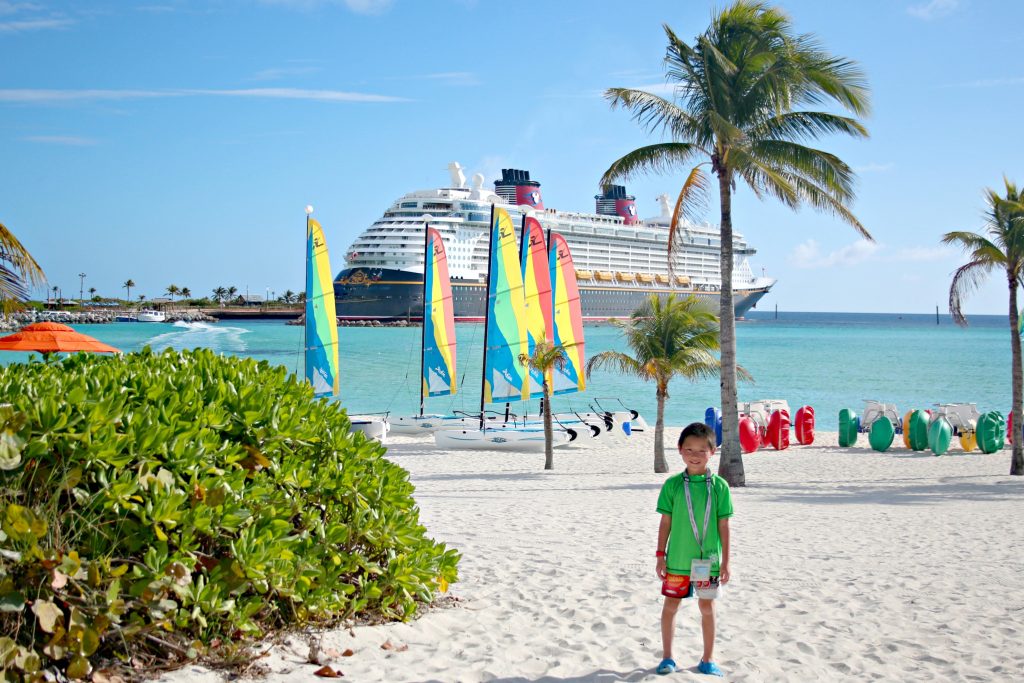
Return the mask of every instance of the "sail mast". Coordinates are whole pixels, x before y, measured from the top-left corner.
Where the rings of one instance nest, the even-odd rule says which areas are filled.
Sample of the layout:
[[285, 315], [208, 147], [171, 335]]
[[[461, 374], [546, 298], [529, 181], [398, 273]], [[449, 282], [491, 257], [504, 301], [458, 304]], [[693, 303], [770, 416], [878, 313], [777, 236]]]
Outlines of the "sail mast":
[[423, 294], [421, 322], [421, 348], [420, 357], [421, 361], [420, 382], [420, 409], [419, 414], [421, 418], [424, 414], [425, 402], [426, 395], [428, 388], [424, 379], [425, 363], [425, 353], [427, 318], [427, 304], [428, 298], [427, 284], [428, 280], [427, 273], [427, 268], [431, 266], [428, 262], [429, 244], [430, 237], [429, 230], [429, 223], [424, 222], [424, 241], [423, 262], [424, 266], [423, 277]]
[[480, 412], [480, 430], [483, 431], [485, 426], [485, 407], [488, 331], [489, 323], [489, 315], [488, 310], [491, 304], [489, 294], [491, 285], [493, 252], [493, 244], [495, 228], [495, 206], [492, 202], [491, 208], [489, 240], [488, 246], [487, 275], [485, 290], [485, 302], [484, 319], [485, 325], [483, 341], [483, 357], [481, 377]]

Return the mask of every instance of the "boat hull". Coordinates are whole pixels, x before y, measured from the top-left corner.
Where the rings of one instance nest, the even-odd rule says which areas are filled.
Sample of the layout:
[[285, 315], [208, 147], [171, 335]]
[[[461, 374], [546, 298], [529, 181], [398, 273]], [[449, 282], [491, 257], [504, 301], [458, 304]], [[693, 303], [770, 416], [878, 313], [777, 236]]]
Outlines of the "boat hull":
[[[336, 314], [341, 320], [418, 321], [422, 319], [422, 274], [394, 269], [357, 269], [343, 269], [334, 280]], [[583, 318], [587, 321], [602, 321], [612, 318], [627, 318], [652, 294], [686, 296], [691, 294], [705, 301], [716, 311], [719, 306], [719, 292], [683, 287], [673, 288], [609, 283], [605, 285], [580, 283], [579, 287]], [[452, 284], [455, 318], [457, 322], [483, 322], [486, 302], [485, 282], [453, 278]], [[734, 290], [734, 309], [737, 317], [743, 317], [769, 291], [770, 287]]]
[[[448, 450], [488, 450], [522, 452], [542, 452], [545, 448], [544, 430], [523, 430], [511, 429], [463, 430], [439, 430], [434, 432], [435, 444], [440, 448]], [[569, 436], [565, 431], [557, 430], [553, 433], [553, 447], [561, 447], [569, 445]]]

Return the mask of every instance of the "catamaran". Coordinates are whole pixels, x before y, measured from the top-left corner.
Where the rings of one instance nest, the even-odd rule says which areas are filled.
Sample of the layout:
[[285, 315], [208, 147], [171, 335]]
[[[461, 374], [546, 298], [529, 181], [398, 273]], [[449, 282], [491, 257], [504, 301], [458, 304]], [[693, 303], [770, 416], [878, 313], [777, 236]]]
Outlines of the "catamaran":
[[[307, 207], [306, 252], [306, 293], [304, 343], [305, 377], [313, 388], [315, 397], [337, 397], [340, 392], [339, 353], [339, 339], [333, 287], [327, 247], [323, 231], [318, 221], [311, 218], [312, 207]], [[386, 418], [367, 416], [349, 416], [352, 428], [384, 443], [388, 432], [388, 423]]]

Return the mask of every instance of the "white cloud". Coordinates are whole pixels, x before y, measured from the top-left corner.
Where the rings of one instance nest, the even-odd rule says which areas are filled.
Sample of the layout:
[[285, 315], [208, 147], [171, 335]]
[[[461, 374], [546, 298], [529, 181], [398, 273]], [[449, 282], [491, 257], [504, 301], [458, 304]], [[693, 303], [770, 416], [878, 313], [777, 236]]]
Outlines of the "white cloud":
[[25, 141], [38, 143], [71, 146], [91, 146], [99, 143], [94, 139], [84, 137], [74, 136], [40, 135], [38, 136], [28, 136], [21, 139]]
[[949, 259], [957, 254], [954, 250], [946, 246], [937, 246], [933, 247], [918, 247], [899, 249], [891, 260], [906, 262], [920, 262], [941, 261]]
[[473, 86], [481, 84], [479, 80], [472, 72], [442, 72], [440, 73], [428, 74], [422, 77], [424, 79], [438, 81], [446, 85], [459, 86]]
[[894, 168], [894, 163], [890, 162], [886, 163], [871, 162], [863, 165], [854, 167], [853, 170], [858, 173], [879, 173], [886, 172]]
[[256, 73], [251, 79], [260, 81], [275, 80], [291, 76], [297, 76], [310, 74], [320, 71], [320, 67], [308, 66], [294, 66], [292, 67], [280, 67], [264, 69]]
[[1004, 78], [995, 78], [983, 79], [967, 82], [951, 84], [943, 87], [966, 87], [973, 88], [1000, 87], [1011, 86], [1024, 84], [1024, 77], [1008, 77]]
[[279, 6], [296, 9], [307, 10], [330, 4], [344, 4], [351, 11], [362, 14], [379, 14], [389, 8], [393, 0], [258, 0], [262, 4]]
[[675, 94], [679, 84], [669, 83], [654, 83], [652, 84], [634, 86], [632, 89], [644, 91], [665, 98], [672, 98]]
[[947, 16], [953, 12], [958, 8], [960, 0], [929, 0], [929, 1], [914, 5], [909, 6], [906, 11], [910, 15], [920, 19], [928, 21]]
[[40, 6], [32, 3], [27, 3], [11, 2], [8, 0], [0, 0], [0, 15], [11, 14], [23, 11], [38, 11], [42, 9]]
[[36, 18], [32, 19], [23, 19], [0, 22], [0, 33], [11, 33], [40, 30], [67, 28], [75, 23], [73, 20], [64, 18]]
[[816, 240], [811, 239], [804, 243], [797, 246], [788, 259], [792, 266], [802, 269], [817, 269], [835, 267], [849, 267], [865, 261], [878, 250], [879, 244], [861, 240], [845, 246], [826, 254], [822, 254], [820, 247]]
[[186, 89], [164, 90], [119, 90], [97, 89], [67, 90], [33, 89], [0, 89], [0, 102], [27, 103], [59, 103], [63, 102], [160, 98], [191, 96], [218, 96], [341, 102], [407, 102], [408, 98], [345, 91], [284, 88], [254, 88], [250, 89]]

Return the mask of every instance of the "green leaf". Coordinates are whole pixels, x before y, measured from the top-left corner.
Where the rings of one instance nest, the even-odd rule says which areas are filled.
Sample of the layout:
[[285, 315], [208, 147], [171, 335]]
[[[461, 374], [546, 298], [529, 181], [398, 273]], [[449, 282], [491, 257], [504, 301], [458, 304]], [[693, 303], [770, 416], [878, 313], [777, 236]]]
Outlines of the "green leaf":
[[20, 612], [24, 609], [26, 602], [24, 595], [21, 592], [15, 591], [0, 596], [0, 612]]
[[98, 633], [91, 627], [86, 627], [83, 632], [81, 638], [81, 654], [87, 657], [92, 655], [98, 650], [100, 643], [100, 638]]
[[80, 655], [76, 655], [72, 659], [66, 671], [68, 677], [72, 679], [83, 679], [89, 675], [91, 668], [88, 659]]
[[9, 471], [16, 469], [20, 465], [22, 458], [22, 452], [25, 445], [25, 440], [12, 431], [6, 430], [0, 433], [0, 470]]

